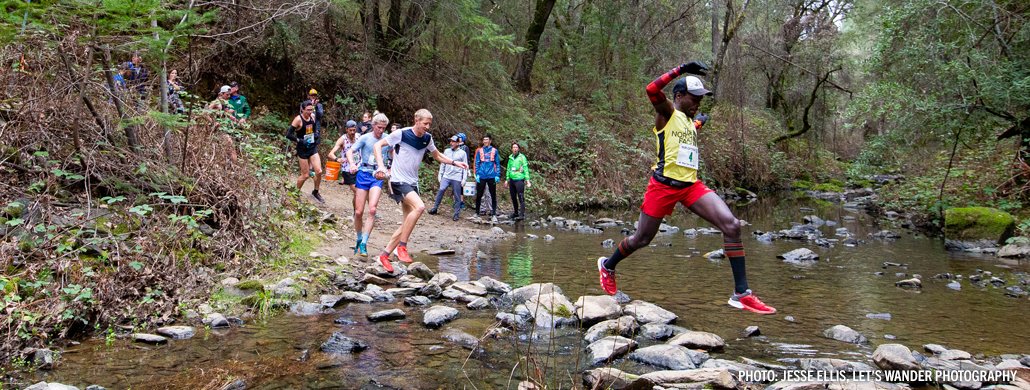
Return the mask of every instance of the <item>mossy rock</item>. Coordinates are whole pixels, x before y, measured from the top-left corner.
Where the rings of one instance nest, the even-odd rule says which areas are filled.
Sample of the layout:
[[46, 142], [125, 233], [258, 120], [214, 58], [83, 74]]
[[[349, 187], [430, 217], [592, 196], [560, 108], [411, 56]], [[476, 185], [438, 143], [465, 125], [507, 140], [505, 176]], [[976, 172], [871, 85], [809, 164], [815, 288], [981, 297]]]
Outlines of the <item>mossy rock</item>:
[[261, 298], [260, 294], [252, 294], [240, 300], [240, 304], [250, 307], [256, 307], [260, 302]]
[[1001, 244], [1014, 235], [1017, 219], [1011, 215], [996, 209], [984, 207], [969, 207], [965, 208], [956, 208], [945, 210], [945, 237], [949, 239], [963, 241], [990, 240]]
[[554, 309], [552, 314], [559, 317], [572, 317], [573, 313], [563, 304], [560, 305]]
[[834, 185], [838, 187], [845, 187], [846, 184], [843, 181], [835, 179], [831, 179], [828, 183]]
[[860, 188], [871, 188], [875, 186], [874, 182], [870, 180], [862, 180], [857, 183]]
[[27, 204], [20, 200], [9, 203], [3, 210], [4, 213], [8, 215], [12, 218], [17, 218], [22, 216], [26, 209]]
[[261, 281], [257, 280], [246, 280], [235, 285], [235, 287], [241, 290], [249, 290], [264, 291], [264, 287]]
[[812, 183], [808, 181], [804, 180], [795, 180], [791, 185], [793, 188], [798, 189], [806, 190], [812, 188]]
[[832, 183], [821, 183], [823, 184], [818, 184], [812, 187], [812, 190], [816, 191], [825, 192], [843, 192], [843, 187]]

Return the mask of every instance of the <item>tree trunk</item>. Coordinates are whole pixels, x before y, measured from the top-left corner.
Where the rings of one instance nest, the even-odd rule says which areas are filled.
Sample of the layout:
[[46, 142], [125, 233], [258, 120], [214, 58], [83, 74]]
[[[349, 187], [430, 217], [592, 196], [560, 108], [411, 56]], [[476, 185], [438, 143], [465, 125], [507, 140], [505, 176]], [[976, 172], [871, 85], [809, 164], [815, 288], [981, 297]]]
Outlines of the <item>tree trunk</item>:
[[719, 0], [712, 0], [712, 16], [711, 23], [712, 27], [711, 35], [712, 47], [713, 59], [718, 55], [719, 49]]
[[769, 142], [770, 146], [782, 141], [800, 136], [808, 132], [811, 128], [811, 124], [809, 120], [810, 111], [817, 99], [819, 90], [822, 84], [826, 83], [831, 74], [842, 68], [838, 68], [833, 70], [828, 71], [822, 78], [817, 80], [816, 84], [810, 96], [810, 100], [803, 111], [802, 122], [802, 128], [796, 131], [791, 131], [786, 134], [777, 137]]
[[516, 89], [521, 92], [530, 92], [532, 88], [530, 77], [535, 60], [535, 57], [539, 49], [539, 40], [546, 27], [550, 15], [557, 0], [536, 0], [536, 7], [533, 20], [528, 28], [525, 39], [525, 50], [520, 54], [520, 58], [515, 71], [512, 77]]
[[[717, 100], [719, 96], [719, 82], [722, 66], [729, 45], [741, 26], [744, 19], [745, 12], [750, 0], [744, 0], [739, 13], [737, 13], [734, 19], [734, 12], [732, 0], [727, 0], [725, 19], [723, 22], [723, 35], [718, 53], [717, 53], [713, 70], [712, 84], [709, 88], [713, 93], [713, 100]], [[729, 22], [733, 20], [732, 24]]]
[[[102, 120], [99, 114], [94, 107], [88, 97], [84, 92], [84, 86], [80, 84], [76, 83], [76, 87], [84, 104], [93, 117], [96, 123], [100, 128], [102, 132], [108, 139], [110, 142], [110, 137]], [[71, 65], [64, 51], [58, 51], [68, 72], [70, 77], [74, 80], [75, 78]], [[92, 65], [92, 59], [88, 62]]]

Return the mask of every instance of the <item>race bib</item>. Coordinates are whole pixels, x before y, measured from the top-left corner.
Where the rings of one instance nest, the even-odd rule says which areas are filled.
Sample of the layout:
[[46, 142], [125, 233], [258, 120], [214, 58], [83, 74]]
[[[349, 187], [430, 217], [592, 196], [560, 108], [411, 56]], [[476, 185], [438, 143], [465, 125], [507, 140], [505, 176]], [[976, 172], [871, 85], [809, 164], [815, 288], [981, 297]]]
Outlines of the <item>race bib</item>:
[[699, 160], [698, 149], [696, 146], [684, 144], [680, 144], [676, 161], [676, 164], [690, 169], [699, 170]]

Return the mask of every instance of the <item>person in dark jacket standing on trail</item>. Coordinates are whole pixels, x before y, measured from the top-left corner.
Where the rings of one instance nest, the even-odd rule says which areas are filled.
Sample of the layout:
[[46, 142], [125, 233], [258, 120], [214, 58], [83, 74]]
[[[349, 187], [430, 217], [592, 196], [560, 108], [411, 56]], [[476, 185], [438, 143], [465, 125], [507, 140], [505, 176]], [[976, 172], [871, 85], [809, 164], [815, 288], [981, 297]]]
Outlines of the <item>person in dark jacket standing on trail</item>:
[[296, 178], [297, 189], [300, 191], [309, 176], [309, 170], [314, 170], [314, 188], [311, 194], [314, 199], [320, 203], [326, 203], [319, 193], [323, 172], [317, 148], [321, 141], [320, 115], [316, 113], [311, 102], [304, 102], [302, 106], [302, 112], [293, 121], [285, 137], [296, 143], [297, 155], [300, 167], [300, 175]]
[[500, 175], [499, 154], [497, 149], [491, 146], [492, 138], [491, 134], [485, 134], [482, 140], [483, 146], [476, 151], [474, 161], [475, 167], [476, 193], [476, 218], [480, 214], [483, 191], [488, 188], [491, 199], [491, 220], [496, 222], [497, 197], [496, 194], [496, 184], [500, 179]]
[[512, 153], [508, 161], [506, 172], [506, 179], [504, 184], [509, 190], [513, 207], [513, 211], [509, 218], [517, 221], [525, 218], [525, 200], [524, 196], [525, 188], [530, 187], [529, 172], [528, 162], [524, 154], [520, 153], [520, 146], [517, 141], [512, 143], [511, 149]]

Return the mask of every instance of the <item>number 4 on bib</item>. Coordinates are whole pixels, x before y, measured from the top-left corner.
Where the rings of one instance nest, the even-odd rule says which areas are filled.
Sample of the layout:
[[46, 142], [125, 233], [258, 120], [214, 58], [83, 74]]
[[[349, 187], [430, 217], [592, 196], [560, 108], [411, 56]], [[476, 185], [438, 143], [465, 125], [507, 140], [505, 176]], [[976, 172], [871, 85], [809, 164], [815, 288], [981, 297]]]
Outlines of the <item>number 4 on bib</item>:
[[699, 160], [698, 149], [696, 146], [684, 144], [680, 144], [676, 161], [676, 164], [688, 168], [698, 170], [699, 168]]

